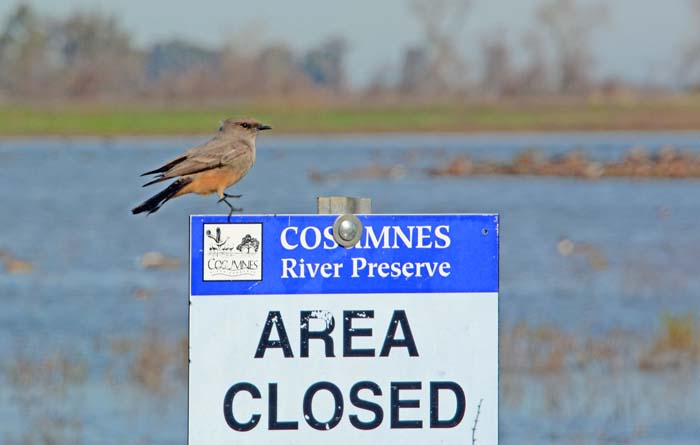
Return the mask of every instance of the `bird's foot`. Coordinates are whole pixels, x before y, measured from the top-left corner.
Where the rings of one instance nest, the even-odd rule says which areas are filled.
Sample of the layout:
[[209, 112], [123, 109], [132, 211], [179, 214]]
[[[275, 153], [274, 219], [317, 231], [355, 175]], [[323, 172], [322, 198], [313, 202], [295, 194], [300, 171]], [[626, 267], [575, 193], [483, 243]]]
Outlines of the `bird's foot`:
[[218, 200], [218, 203], [225, 202], [227, 198], [240, 198], [243, 196], [241, 195], [234, 195], [224, 194], [224, 196]]
[[239, 212], [243, 211], [243, 209], [234, 207], [231, 203], [228, 202], [226, 198], [231, 197], [240, 197], [240, 195], [227, 195], [225, 194], [223, 198], [219, 199], [218, 202], [219, 203], [223, 202], [229, 207], [230, 211], [228, 215], [227, 221], [230, 222], [231, 215], [235, 212]]

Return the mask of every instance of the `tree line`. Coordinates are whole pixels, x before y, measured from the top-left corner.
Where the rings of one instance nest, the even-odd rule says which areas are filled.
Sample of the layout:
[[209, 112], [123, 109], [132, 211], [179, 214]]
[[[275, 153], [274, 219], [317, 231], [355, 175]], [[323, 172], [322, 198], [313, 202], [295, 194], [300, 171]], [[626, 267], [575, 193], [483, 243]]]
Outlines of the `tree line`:
[[[346, 59], [350, 46], [343, 36], [332, 36], [303, 51], [294, 51], [285, 43], [270, 43], [253, 51], [230, 44], [207, 48], [184, 40], [161, 41], [139, 48], [116, 16], [98, 12], [76, 12], [64, 18], [43, 15], [28, 5], [19, 4], [0, 22], [0, 100], [46, 101], [54, 99], [148, 101], [152, 100], [227, 101], [237, 98], [295, 96], [341, 97], [357, 95], [382, 97], [435, 98], [459, 95], [576, 95], [599, 91], [612, 93], [620, 89], [651, 90], [652, 85], [633, 85], [623, 79], [600, 79], [595, 77], [594, 36], [607, 24], [608, 10], [602, 5], [583, 4], [574, 0], [542, 0], [533, 18], [533, 26], [513, 43], [498, 29], [478, 41], [479, 62], [470, 61], [464, 54], [462, 37], [470, 22], [473, 4], [468, 0], [407, 0], [407, 5], [422, 31], [419, 43], [404, 49], [399, 67], [379, 67], [367, 86], [360, 91], [351, 87], [346, 70]], [[700, 37], [698, 33], [679, 56], [678, 85], [693, 87], [700, 79]], [[700, 0], [691, 0], [691, 16], [700, 24]]]

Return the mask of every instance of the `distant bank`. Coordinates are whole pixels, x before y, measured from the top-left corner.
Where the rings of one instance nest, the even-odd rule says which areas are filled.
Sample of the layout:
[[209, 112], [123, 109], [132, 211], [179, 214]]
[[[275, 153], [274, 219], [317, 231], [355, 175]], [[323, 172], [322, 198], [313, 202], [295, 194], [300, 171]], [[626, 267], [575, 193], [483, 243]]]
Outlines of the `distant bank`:
[[451, 132], [502, 131], [602, 131], [625, 130], [700, 130], [700, 97], [681, 96], [671, 98], [614, 100], [515, 100], [457, 104], [422, 105], [345, 103], [341, 104], [305, 104], [278, 102], [263, 105], [209, 106], [177, 106], [86, 104], [24, 105], [0, 103], [0, 137], [162, 135], [212, 133], [222, 118], [232, 116], [253, 116], [271, 124], [276, 134], [309, 133]]

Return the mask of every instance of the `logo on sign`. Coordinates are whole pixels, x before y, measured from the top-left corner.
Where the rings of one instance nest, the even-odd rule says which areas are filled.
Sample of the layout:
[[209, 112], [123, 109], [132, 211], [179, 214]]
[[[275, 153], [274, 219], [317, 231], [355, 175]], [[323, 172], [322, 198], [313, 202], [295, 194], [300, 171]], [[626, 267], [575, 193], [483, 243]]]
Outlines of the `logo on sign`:
[[232, 224], [204, 224], [203, 255], [203, 281], [262, 281], [262, 223], [234, 223]]

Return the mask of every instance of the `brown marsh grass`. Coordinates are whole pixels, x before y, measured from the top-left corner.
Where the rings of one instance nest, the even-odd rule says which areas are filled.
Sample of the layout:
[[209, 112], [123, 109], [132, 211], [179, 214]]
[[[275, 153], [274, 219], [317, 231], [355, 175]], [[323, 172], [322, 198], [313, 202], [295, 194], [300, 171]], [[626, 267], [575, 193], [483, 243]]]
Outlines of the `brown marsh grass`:
[[664, 316], [661, 328], [649, 346], [642, 353], [638, 362], [639, 369], [645, 371], [657, 371], [669, 368], [677, 368], [686, 363], [698, 363], [700, 359], [700, 336], [696, 316], [689, 314], [679, 316], [668, 315]]
[[68, 386], [84, 384], [88, 375], [88, 366], [87, 361], [81, 358], [72, 357], [61, 351], [57, 351], [45, 357], [31, 358], [21, 353], [15, 356], [6, 367], [6, 374], [11, 385], [18, 390], [37, 387], [47, 390], [59, 392], [64, 392]]
[[673, 147], [665, 147], [654, 153], [649, 153], [642, 149], [632, 147], [618, 160], [604, 162], [588, 159], [582, 151], [573, 150], [561, 155], [548, 156], [539, 151], [531, 149], [516, 155], [509, 161], [501, 162], [488, 160], [482, 161], [473, 159], [465, 154], [460, 154], [449, 160], [427, 170], [428, 176], [468, 176], [501, 175], [564, 177], [575, 177], [593, 180], [610, 177], [661, 178], [700, 178], [700, 156], [692, 152], [682, 152]]
[[549, 326], [532, 327], [525, 323], [520, 323], [512, 329], [501, 333], [500, 348], [500, 365], [502, 370], [508, 372], [521, 372], [537, 374], [559, 373], [566, 369], [570, 351], [574, 349], [574, 339], [556, 328]]
[[82, 443], [83, 424], [80, 420], [59, 417], [55, 418], [48, 418], [42, 419], [36, 422], [31, 429], [18, 437], [8, 436], [4, 438], [3, 443], [8, 445], [78, 445]]
[[4, 270], [6, 273], [18, 275], [23, 274], [29, 274], [35, 271], [35, 266], [31, 262], [19, 259], [14, 257], [13, 255], [6, 251], [0, 249], [0, 261], [3, 265]]
[[25, 353], [23, 349], [19, 348], [14, 356], [6, 357], [7, 361], [4, 367], [5, 377], [11, 387], [12, 398], [18, 411], [28, 427], [25, 431], [16, 435], [6, 435], [0, 439], [1, 443], [11, 445], [49, 445], [78, 444], [82, 443], [83, 425], [79, 415], [71, 412], [59, 414], [55, 405], [65, 399], [71, 390], [85, 384], [89, 376], [88, 362], [83, 356], [60, 350], [38, 357], [31, 357]]
[[130, 367], [130, 377], [137, 384], [155, 393], [161, 394], [166, 392], [167, 388], [166, 377], [167, 370], [173, 358], [173, 353], [171, 347], [162, 337], [158, 330], [151, 328], [137, 346], [136, 356]]
[[591, 366], [603, 366], [612, 371], [628, 370], [659, 371], [700, 364], [700, 325], [696, 316], [691, 314], [676, 316], [664, 315], [659, 331], [650, 339], [629, 333], [613, 331], [605, 335], [582, 338], [552, 326], [531, 326], [526, 323], [520, 323], [509, 329], [502, 329], [500, 333], [500, 365], [502, 372], [514, 374], [547, 375], [563, 374], [575, 369], [585, 368]]
[[114, 353], [128, 354], [135, 351], [135, 355], [129, 366], [129, 374], [131, 381], [155, 394], [163, 395], [172, 389], [171, 381], [173, 377], [186, 381], [188, 366], [188, 336], [184, 335], [173, 341], [165, 339], [158, 329], [153, 328], [148, 330], [144, 336], [135, 342], [125, 339], [112, 341]]

